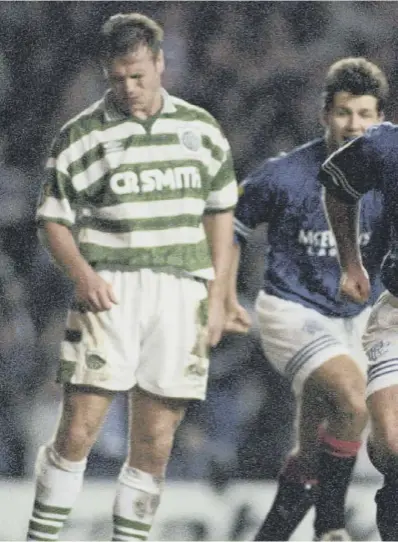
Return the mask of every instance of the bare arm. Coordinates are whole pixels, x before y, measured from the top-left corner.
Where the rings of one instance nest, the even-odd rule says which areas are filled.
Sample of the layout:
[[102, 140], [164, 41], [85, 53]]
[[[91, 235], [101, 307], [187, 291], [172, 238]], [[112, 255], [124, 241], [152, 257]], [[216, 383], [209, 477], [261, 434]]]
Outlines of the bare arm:
[[362, 261], [358, 239], [358, 226], [359, 202], [353, 203], [347, 203], [336, 198], [328, 191], [324, 190], [323, 196], [325, 209], [327, 218], [333, 233], [335, 237], [340, 265], [344, 272], [351, 267], [362, 266]]
[[225, 303], [228, 287], [229, 271], [231, 263], [231, 259], [233, 239], [233, 214], [231, 210], [227, 212], [204, 215], [203, 222], [209, 246], [211, 251], [212, 261], [215, 272], [215, 279], [209, 283], [209, 305], [208, 328], [208, 341], [210, 346], [216, 346], [220, 340], [224, 329], [225, 321]]
[[232, 250], [232, 255], [230, 268], [229, 275], [228, 288], [227, 295], [228, 303], [233, 304], [238, 304], [237, 289], [237, 283], [239, 267], [241, 252], [241, 248], [239, 243], [234, 243]]
[[83, 276], [93, 270], [86, 260], [82, 256], [75, 242], [74, 238], [70, 229], [63, 225], [53, 222], [46, 222], [40, 232], [40, 237], [44, 244], [51, 254], [56, 262], [65, 273], [73, 282], [77, 281], [79, 277]]
[[102, 279], [82, 256], [76, 244], [71, 231], [64, 225], [53, 222], [46, 222], [43, 227], [42, 236], [46, 247], [60, 267], [65, 273], [75, 284], [77, 301], [85, 308], [93, 312], [97, 312], [110, 309], [113, 304], [117, 302], [111, 286]]
[[209, 292], [211, 296], [220, 297], [224, 302], [228, 289], [228, 282], [231, 263], [233, 240], [233, 214], [231, 210], [227, 212], [208, 214], [204, 215], [203, 222], [211, 253], [213, 265], [215, 272], [215, 278], [210, 284]]
[[357, 303], [363, 303], [368, 300], [370, 293], [370, 285], [368, 276], [366, 271], [362, 264], [362, 260], [358, 240], [358, 226], [359, 202], [351, 203], [347, 203], [335, 198], [327, 190], [324, 194], [324, 201], [326, 213], [329, 222], [336, 239], [339, 260], [342, 273], [340, 284], [340, 293], [349, 297]]

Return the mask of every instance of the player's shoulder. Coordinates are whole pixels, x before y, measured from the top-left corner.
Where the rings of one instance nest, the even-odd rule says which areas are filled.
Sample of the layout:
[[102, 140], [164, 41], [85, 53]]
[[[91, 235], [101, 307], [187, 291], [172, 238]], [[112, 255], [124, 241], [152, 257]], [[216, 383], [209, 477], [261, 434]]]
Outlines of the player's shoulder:
[[213, 115], [208, 111], [206, 109], [181, 98], [169, 94], [169, 98], [175, 109], [176, 110], [175, 115], [176, 119], [188, 121], [200, 121], [206, 124], [208, 124], [218, 129], [220, 129], [219, 123]]
[[382, 146], [391, 142], [395, 144], [398, 142], [398, 125], [387, 121], [380, 124], [374, 125], [367, 129], [364, 135], [364, 140], [371, 142], [376, 145], [380, 145]]
[[321, 138], [310, 141], [304, 144], [295, 147], [289, 151], [283, 151], [274, 156], [265, 159], [259, 167], [265, 173], [277, 175], [278, 173], [283, 174], [289, 171], [294, 171], [297, 175], [298, 169], [314, 163], [321, 163], [326, 151], [324, 140]]
[[326, 149], [325, 142], [323, 138], [318, 138], [309, 141], [303, 144], [297, 146], [287, 152], [280, 153], [276, 158], [271, 158], [271, 160], [278, 161], [282, 163], [290, 163], [294, 164], [301, 163], [308, 161], [318, 160], [318, 156], [325, 153]]
[[389, 121], [384, 121], [384, 122], [377, 124], [371, 126], [367, 129], [366, 134], [368, 137], [372, 137], [383, 134], [389, 134], [398, 133], [398, 125], [393, 123]]
[[93, 130], [99, 127], [99, 125], [103, 123], [104, 109], [104, 98], [101, 98], [64, 123], [59, 132], [61, 138], [73, 137], [73, 133], [89, 133]]

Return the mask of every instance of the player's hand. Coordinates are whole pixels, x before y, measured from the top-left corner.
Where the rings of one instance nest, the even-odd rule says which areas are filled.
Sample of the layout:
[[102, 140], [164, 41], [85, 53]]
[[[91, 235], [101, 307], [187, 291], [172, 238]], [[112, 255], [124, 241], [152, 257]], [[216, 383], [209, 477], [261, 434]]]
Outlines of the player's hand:
[[91, 268], [80, 275], [75, 282], [75, 295], [77, 306], [83, 311], [89, 311], [95, 313], [110, 310], [114, 304], [117, 304], [118, 302], [114, 293], [111, 285], [105, 281], [102, 277]]
[[238, 301], [228, 301], [227, 304], [224, 331], [228, 333], [247, 333], [251, 326], [251, 319], [248, 313], [245, 308], [238, 303]]
[[352, 267], [342, 273], [340, 284], [340, 291], [341, 295], [346, 296], [358, 303], [365, 303], [368, 299], [371, 291], [369, 279], [367, 271], [362, 265], [357, 265], [359, 266]]
[[223, 333], [225, 320], [225, 307], [222, 298], [215, 296], [209, 295], [208, 316], [208, 322], [207, 326], [208, 332], [208, 342], [209, 346], [213, 347], [217, 345], [221, 339]]

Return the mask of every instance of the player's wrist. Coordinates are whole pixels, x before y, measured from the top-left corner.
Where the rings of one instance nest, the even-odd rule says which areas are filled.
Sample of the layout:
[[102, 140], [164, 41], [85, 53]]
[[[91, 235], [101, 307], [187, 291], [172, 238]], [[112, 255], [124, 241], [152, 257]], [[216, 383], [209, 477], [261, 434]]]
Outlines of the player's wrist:
[[82, 259], [82, 261], [77, 264], [70, 266], [69, 271], [69, 276], [72, 281], [76, 284], [82, 281], [86, 281], [96, 272], [86, 261]]
[[209, 282], [208, 291], [209, 295], [212, 299], [216, 299], [225, 300], [227, 293], [227, 288], [225, 282], [226, 281], [221, 281], [220, 279], [216, 279]]

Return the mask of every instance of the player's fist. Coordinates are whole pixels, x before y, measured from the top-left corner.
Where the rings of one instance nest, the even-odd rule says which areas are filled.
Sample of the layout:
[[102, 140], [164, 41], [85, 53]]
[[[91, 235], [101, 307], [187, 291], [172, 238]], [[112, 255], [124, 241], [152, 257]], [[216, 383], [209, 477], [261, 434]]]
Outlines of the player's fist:
[[225, 320], [224, 331], [228, 333], [247, 333], [251, 326], [251, 319], [248, 313], [244, 307], [240, 305], [237, 301], [231, 302], [231, 301], [227, 303]]
[[350, 268], [342, 273], [340, 284], [340, 291], [341, 295], [346, 296], [358, 303], [365, 303], [369, 297], [371, 288], [368, 275], [366, 269], [361, 265], [350, 267]]
[[114, 304], [118, 303], [115, 295], [113, 291], [112, 286], [108, 283], [97, 273], [93, 269], [89, 268], [82, 273], [75, 282], [75, 296], [77, 305], [84, 311], [87, 310], [95, 313], [110, 310]]

